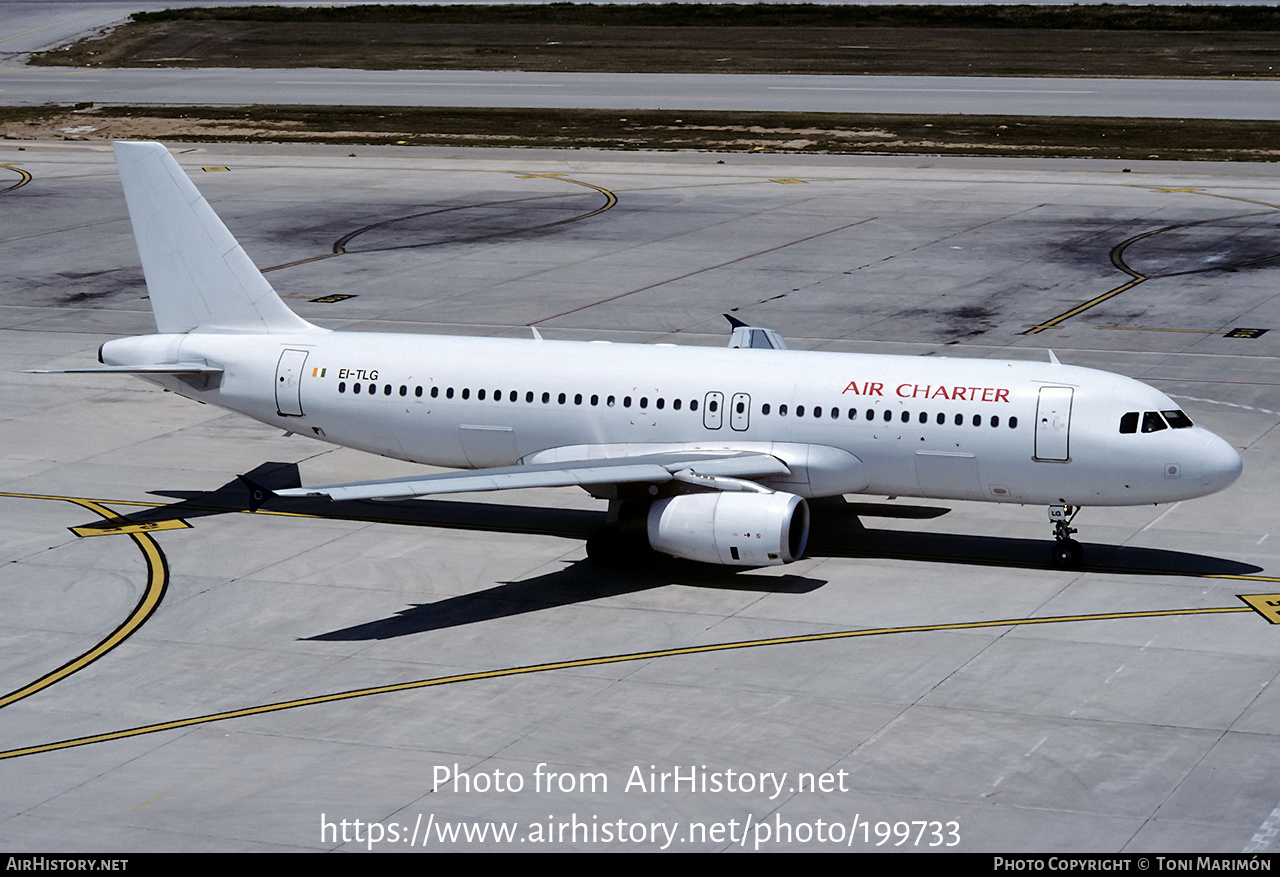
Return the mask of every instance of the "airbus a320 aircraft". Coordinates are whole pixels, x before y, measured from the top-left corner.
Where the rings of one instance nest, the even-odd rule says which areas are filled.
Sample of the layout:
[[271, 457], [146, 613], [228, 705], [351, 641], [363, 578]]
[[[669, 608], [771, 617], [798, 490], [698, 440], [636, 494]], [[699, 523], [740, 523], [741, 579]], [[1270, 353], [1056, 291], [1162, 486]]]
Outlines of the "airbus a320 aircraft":
[[115, 152], [159, 334], [108, 341], [98, 352], [104, 367], [60, 370], [133, 373], [191, 399], [227, 408], [285, 430], [403, 460], [468, 470], [403, 479], [279, 490], [278, 496], [326, 496], [336, 500], [408, 497], [541, 486], [578, 485], [609, 503], [611, 524], [587, 541], [592, 560], [614, 559], [638, 548], [703, 562], [740, 566], [784, 565], [803, 556], [809, 529], [808, 498], [862, 493], [1047, 506], [1055, 533], [1054, 562], [1074, 566], [1083, 555], [1070, 524], [1080, 506], [1162, 503], [1202, 496], [1229, 486], [1241, 473], [1241, 458], [1224, 440], [1192, 422], [1169, 397], [1149, 386], [1119, 375], [1051, 362], [1040, 363], [790, 351], [771, 330], [735, 323], [728, 349], [582, 342], [479, 338], [335, 332], [313, 326], [287, 308], [165, 148], [156, 143], [116, 143]]

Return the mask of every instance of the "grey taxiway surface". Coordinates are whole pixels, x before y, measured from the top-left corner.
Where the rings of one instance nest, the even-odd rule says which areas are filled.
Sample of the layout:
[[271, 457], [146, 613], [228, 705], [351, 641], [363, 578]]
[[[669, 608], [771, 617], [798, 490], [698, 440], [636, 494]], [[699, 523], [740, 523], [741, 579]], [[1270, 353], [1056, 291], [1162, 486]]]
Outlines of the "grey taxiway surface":
[[[546, 337], [723, 345], [726, 311], [781, 331], [795, 347], [940, 356], [1060, 359], [1121, 372], [1157, 385], [1241, 451], [1246, 473], [1226, 493], [1169, 507], [1085, 510], [1078, 520], [1087, 558], [1075, 572], [1049, 568], [1045, 509], [871, 496], [817, 509], [811, 556], [789, 567], [735, 573], [678, 563], [603, 572], [584, 561], [583, 536], [599, 523], [601, 505], [576, 490], [521, 491], [416, 503], [279, 505], [251, 515], [236, 474], [319, 483], [401, 475], [412, 467], [271, 430], [123, 377], [28, 375], [22, 369], [90, 364], [103, 340], [152, 328], [123, 200], [106, 144], [0, 144], [0, 366], [0, 847], [9, 850], [292, 850], [375, 849], [438, 849], [656, 849], [738, 849], [900, 849], [1274, 852], [1280, 793], [1280, 631], [1236, 596], [1280, 592], [1274, 496], [1280, 484], [1280, 304], [1276, 296], [1280, 178], [1273, 166], [1044, 162], [531, 152], [178, 146], [179, 159], [261, 267], [300, 314], [327, 327], [520, 336], [534, 323]], [[110, 515], [130, 516], [129, 533], [72, 532]], [[1072, 317], [1053, 319], [1128, 283], [1128, 289]]]
[[[604, 108], [873, 113], [909, 113], [1248, 119], [1280, 119], [1280, 81], [938, 77], [529, 73], [494, 71], [389, 71], [334, 69], [281, 70], [242, 68], [29, 68], [26, 54], [52, 48], [123, 22], [139, 8], [165, 8], [171, 4], [100, 2], [0, 0], [0, 104], [20, 106], [51, 104], [206, 105], [291, 104], [321, 105]], [[206, 5], [243, 5], [244, 0], [220, 0]]]
[[72, 104], [86, 99], [98, 104], [242, 106], [260, 104], [658, 109], [870, 113], [902, 113], [1247, 119], [1280, 119], [1280, 83], [1271, 81], [873, 76], [552, 73], [487, 71], [372, 71], [316, 68], [301, 70], [221, 68], [46, 68], [10, 66], [2, 70], [0, 100], [9, 105]]

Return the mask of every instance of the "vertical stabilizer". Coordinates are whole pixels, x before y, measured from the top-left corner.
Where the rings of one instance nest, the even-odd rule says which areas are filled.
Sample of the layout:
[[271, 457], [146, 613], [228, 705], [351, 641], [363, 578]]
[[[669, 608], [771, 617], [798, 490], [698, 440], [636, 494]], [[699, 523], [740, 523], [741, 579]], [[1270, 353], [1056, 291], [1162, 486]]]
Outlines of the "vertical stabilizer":
[[215, 333], [298, 333], [318, 330], [288, 309], [164, 146], [158, 143], [116, 142], [114, 150], [158, 330], [162, 335], [193, 332]]

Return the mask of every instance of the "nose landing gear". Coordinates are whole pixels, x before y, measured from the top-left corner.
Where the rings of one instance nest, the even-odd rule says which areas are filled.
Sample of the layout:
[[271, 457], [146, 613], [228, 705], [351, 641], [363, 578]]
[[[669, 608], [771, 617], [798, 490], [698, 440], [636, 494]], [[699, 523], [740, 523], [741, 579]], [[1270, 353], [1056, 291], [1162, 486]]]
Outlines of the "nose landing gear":
[[1069, 526], [1081, 508], [1074, 506], [1057, 505], [1048, 507], [1048, 516], [1054, 528], [1055, 544], [1052, 551], [1052, 560], [1055, 566], [1066, 568], [1073, 568], [1080, 565], [1083, 555], [1083, 548], [1079, 542], [1071, 538], [1071, 534], [1076, 533], [1077, 529]]

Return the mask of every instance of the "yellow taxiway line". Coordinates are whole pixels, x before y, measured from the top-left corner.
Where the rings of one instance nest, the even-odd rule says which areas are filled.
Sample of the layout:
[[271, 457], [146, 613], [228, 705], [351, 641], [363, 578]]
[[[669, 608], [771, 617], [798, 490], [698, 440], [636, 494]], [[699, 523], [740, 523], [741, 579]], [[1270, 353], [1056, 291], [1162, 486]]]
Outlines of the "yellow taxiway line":
[[693, 646], [537, 664], [432, 678], [326, 694], [164, 722], [0, 752], [0, 760], [50, 752], [232, 719], [372, 696], [461, 683], [577, 668], [759, 647], [821, 642], [861, 637], [1089, 621], [1250, 612], [1255, 610], [1249, 606], [1123, 612], [982, 621], [853, 630]]
[[[142, 595], [130, 615], [105, 638], [89, 650], [36, 680], [0, 697], [0, 709], [48, 687], [82, 669], [110, 652], [140, 628], [157, 608], [162, 600], [168, 584], [169, 574], [165, 558], [158, 545], [146, 531], [130, 530], [128, 534], [143, 553], [147, 566], [147, 584]], [[93, 511], [107, 520], [116, 520], [120, 516], [95, 501], [80, 498], [58, 497], [63, 500]]]
[[[360, 698], [460, 683], [577, 668], [771, 646], [813, 643], [864, 637], [1065, 623], [1249, 612], [1256, 612], [1272, 623], [1280, 623], [1280, 594], [1239, 595], [1245, 606], [1169, 609], [1004, 619], [848, 630], [710, 644], [592, 657], [445, 676], [325, 694], [168, 721], [0, 752], [0, 760], [27, 756], [256, 715]], [[1, 707], [43, 689], [100, 658], [139, 628], [160, 604], [169, 577], [164, 555], [148, 532], [124, 526], [116, 532], [127, 533], [142, 550], [148, 562], [148, 586], [134, 611], [113, 633], [89, 651], [42, 678], [0, 699]], [[92, 511], [111, 521], [120, 517], [97, 501], [74, 497], [0, 492], [0, 497], [69, 501]], [[1276, 583], [1280, 577], [1233, 575], [1210, 575], [1204, 577]], [[153, 503], [120, 501], [119, 505], [157, 506]]]
[[18, 182], [3, 189], [0, 189], [0, 192], [10, 191], [23, 186], [32, 181], [32, 175], [24, 169], [12, 164], [0, 164], [1, 167], [11, 170], [17, 173], [20, 178]]

